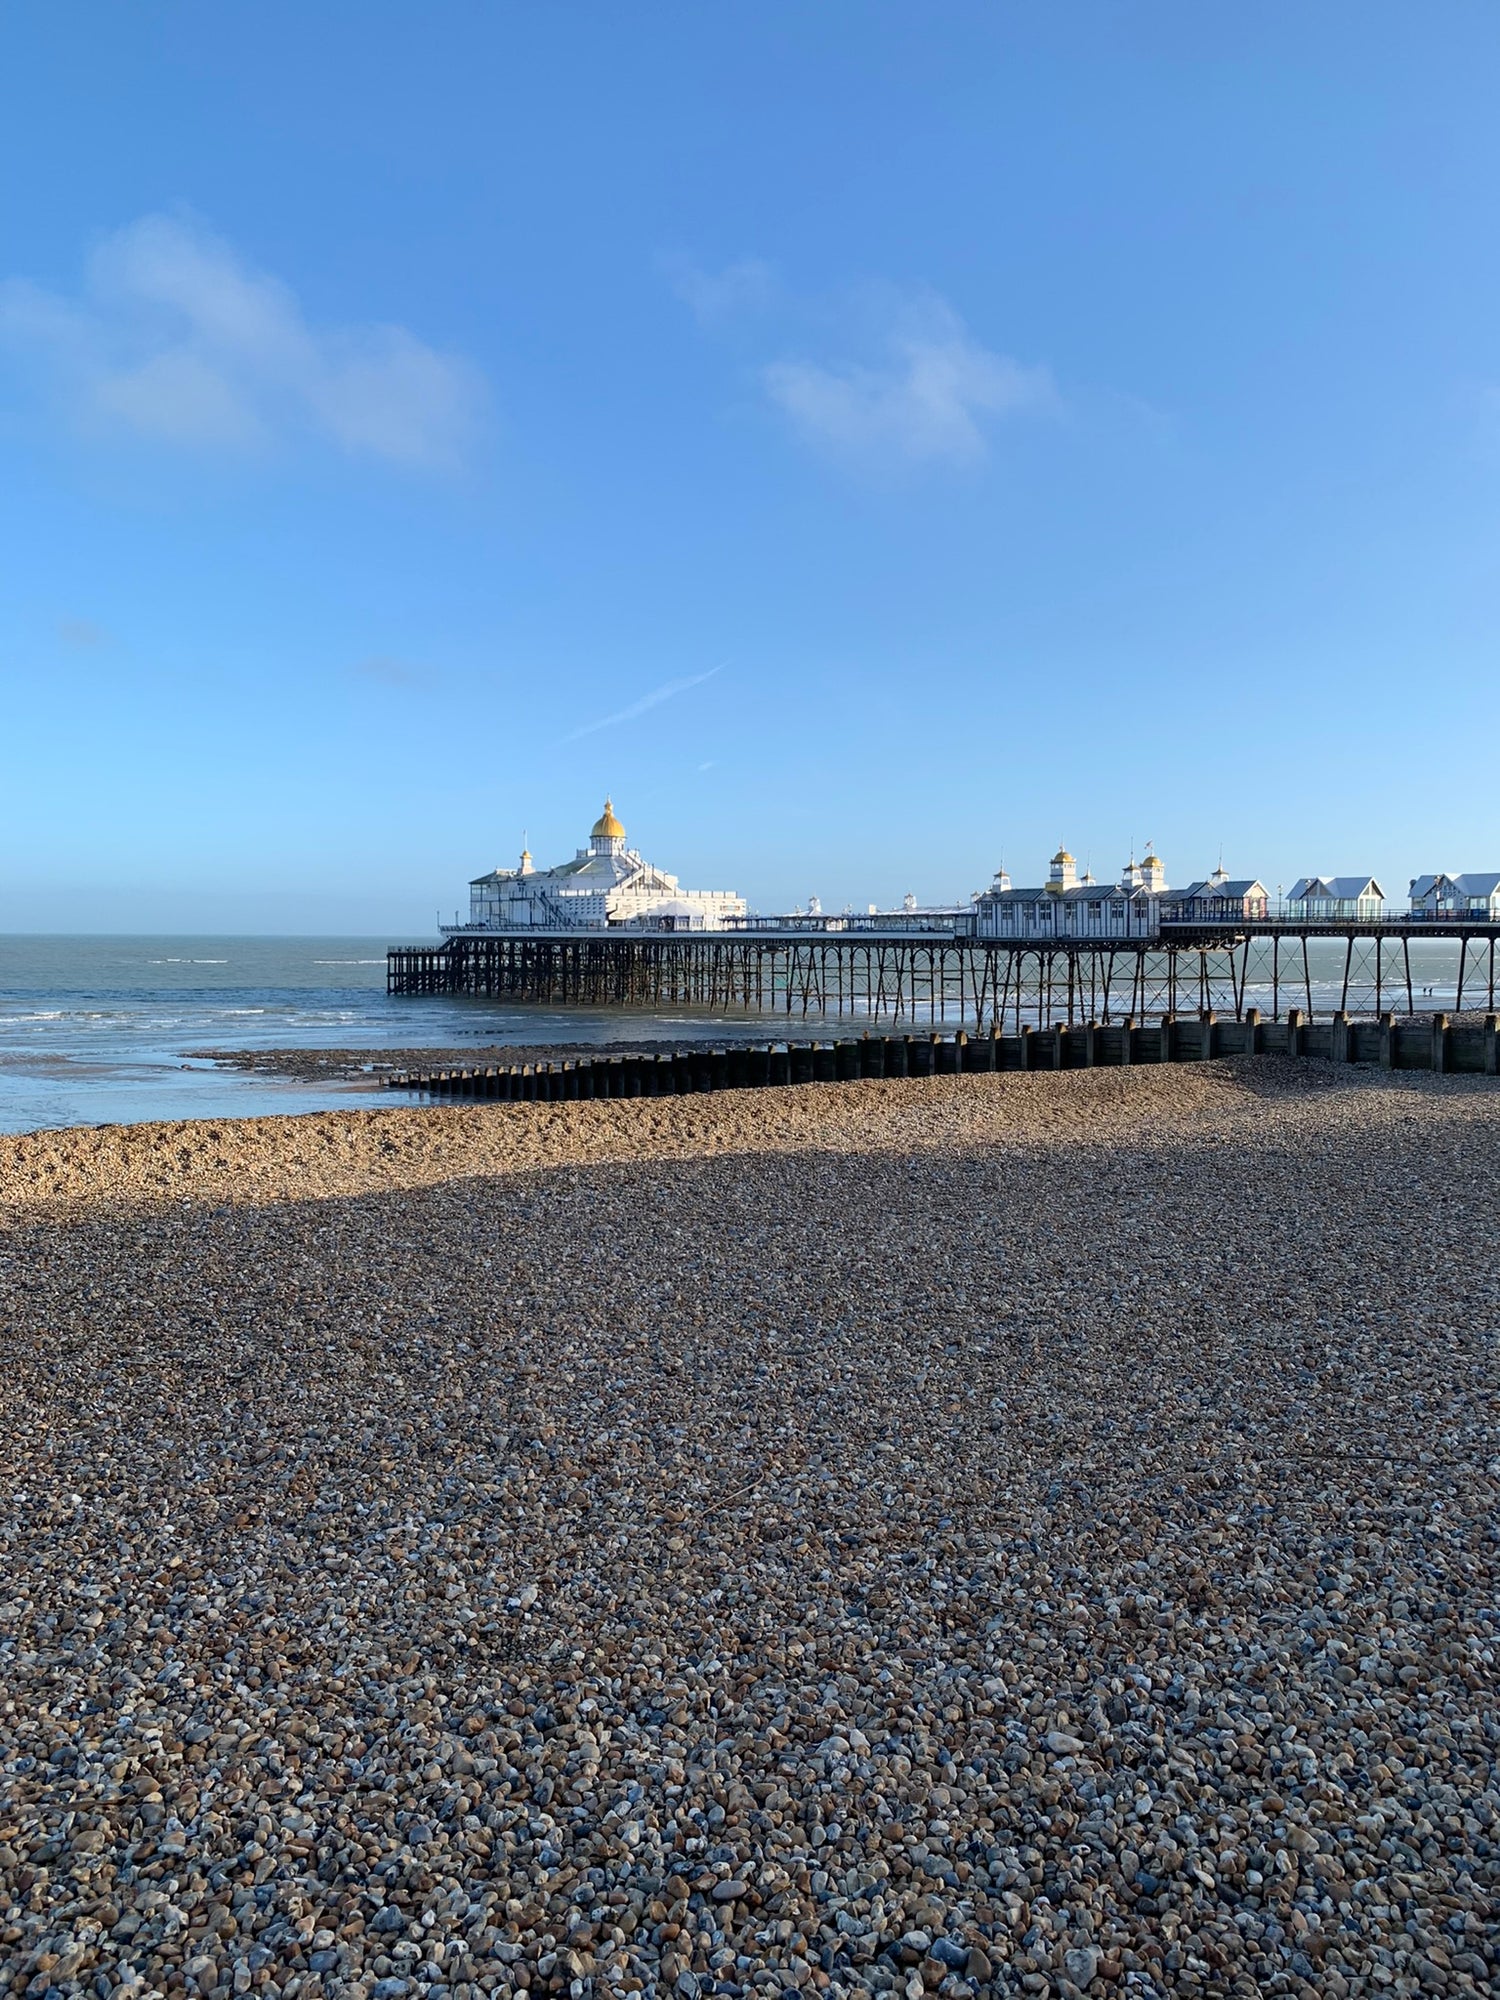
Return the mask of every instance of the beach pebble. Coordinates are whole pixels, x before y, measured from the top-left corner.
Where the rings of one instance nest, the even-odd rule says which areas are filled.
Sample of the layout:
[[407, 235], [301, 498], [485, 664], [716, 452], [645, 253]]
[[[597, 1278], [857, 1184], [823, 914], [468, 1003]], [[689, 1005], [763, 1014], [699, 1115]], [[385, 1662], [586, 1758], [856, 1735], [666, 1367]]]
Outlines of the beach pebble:
[[1500, 1098], [1492, 1082], [1268, 1060], [644, 1100], [420, 1109], [28, 1135], [0, 1142], [0, 1959], [26, 1999], [481, 2000], [524, 1994], [828, 1995], [1485, 1993], [1493, 1987], [1500, 1803], [1491, 1738], [1498, 1666], [1493, 1221], [1500, 1184]]

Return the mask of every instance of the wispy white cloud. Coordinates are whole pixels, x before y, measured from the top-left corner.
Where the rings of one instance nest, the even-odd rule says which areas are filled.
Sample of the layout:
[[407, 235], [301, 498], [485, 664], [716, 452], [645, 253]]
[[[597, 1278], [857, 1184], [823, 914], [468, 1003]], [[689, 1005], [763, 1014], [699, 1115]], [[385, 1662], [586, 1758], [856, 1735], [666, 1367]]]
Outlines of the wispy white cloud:
[[573, 741], [613, 726], [631, 721], [669, 700], [715, 677], [722, 670], [723, 662], [702, 674], [676, 679], [663, 684], [625, 707], [573, 730], [564, 740]]
[[660, 261], [678, 297], [688, 305], [701, 325], [717, 322], [739, 313], [764, 309], [775, 301], [781, 288], [773, 268], [762, 260], [746, 257], [735, 260], [718, 271], [708, 271], [684, 256], [669, 256]]
[[991, 422], [1058, 406], [1059, 398], [1047, 368], [1026, 366], [981, 344], [947, 302], [929, 293], [900, 305], [885, 335], [879, 360], [871, 363], [782, 360], [764, 369], [762, 379], [767, 395], [806, 440], [847, 457], [886, 462], [973, 462], [987, 455]]
[[0, 282], [0, 345], [37, 361], [71, 418], [85, 430], [130, 434], [165, 444], [202, 449], [258, 450], [300, 436], [313, 436], [350, 454], [425, 469], [452, 469], [465, 460], [482, 423], [487, 399], [483, 379], [470, 362], [427, 345], [401, 325], [313, 326], [288, 285], [244, 260], [229, 244], [191, 218], [156, 214], [144, 217], [101, 242], [88, 258], [80, 296], [69, 300], [18, 277]]

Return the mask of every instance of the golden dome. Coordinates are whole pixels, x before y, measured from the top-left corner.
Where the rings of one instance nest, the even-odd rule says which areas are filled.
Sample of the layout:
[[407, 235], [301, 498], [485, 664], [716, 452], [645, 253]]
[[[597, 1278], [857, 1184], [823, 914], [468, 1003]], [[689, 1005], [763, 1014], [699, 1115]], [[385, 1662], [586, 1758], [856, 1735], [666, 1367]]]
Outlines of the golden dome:
[[1060, 848], [1057, 854], [1052, 857], [1052, 866], [1069, 866], [1074, 865], [1075, 858], [1064, 849]]
[[612, 799], [606, 798], [603, 812], [592, 828], [592, 838], [625, 838], [625, 830], [613, 813]]

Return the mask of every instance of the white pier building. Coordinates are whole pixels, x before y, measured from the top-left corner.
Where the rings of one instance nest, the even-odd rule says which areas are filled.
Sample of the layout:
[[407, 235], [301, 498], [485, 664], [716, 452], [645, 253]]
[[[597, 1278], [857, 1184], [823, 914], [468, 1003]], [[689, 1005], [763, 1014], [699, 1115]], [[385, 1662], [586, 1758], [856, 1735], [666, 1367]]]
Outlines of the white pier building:
[[1099, 883], [1087, 872], [1080, 880], [1074, 857], [1064, 848], [1052, 857], [1047, 883], [1037, 888], [1015, 888], [1003, 871], [974, 900], [974, 931], [978, 937], [1012, 941], [1072, 941], [1141, 940], [1157, 937], [1163, 922], [1206, 923], [1264, 921], [1268, 913], [1268, 891], [1257, 879], [1231, 880], [1221, 866], [1209, 877], [1172, 892], [1166, 883], [1164, 864], [1149, 846], [1142, 861], [1131, 855], [1117, 883]]
[[745, 901], [732, 891], [684, 890], [676, 877], [652, 865], [626, 845], [626, 834], [608, 798], [587, 842], [568, 863], [537, 871], [527, 850], [513, 869], [496, 868], [471, 882], [469, 924], [443, 927], [444, 934], [542, 929], [570, 930], [630, 927], [664, 931], [714, 931], [745, 915]]

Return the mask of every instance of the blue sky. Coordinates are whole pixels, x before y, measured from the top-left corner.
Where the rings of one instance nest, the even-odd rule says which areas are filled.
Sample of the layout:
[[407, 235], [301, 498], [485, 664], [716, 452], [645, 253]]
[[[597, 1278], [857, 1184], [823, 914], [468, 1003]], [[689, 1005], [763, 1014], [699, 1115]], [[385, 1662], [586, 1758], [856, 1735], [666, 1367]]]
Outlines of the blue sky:
[[1500, 275], [1493, 193], [1500, 182], [1500, 17], [1491, 6], [715, 6], [259, 4], [12, 7], [0, 23], [0, 927], [420, 930], [527, 834], [543, 862], [572, 852], [609, 789], [634, 842], [693, 886], [736, 886], [761, 907], [967, 895], [997, 867], [1036, 880], [1059, 839], [1103, 874], [1151, 837], [1177, 881], [1225, 864], [1288, 885], [1297, 873], [1500, 867], [1494, 772], [1500, 724]]

